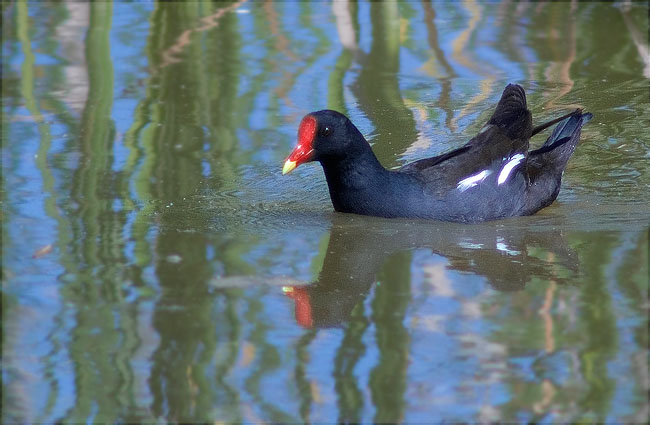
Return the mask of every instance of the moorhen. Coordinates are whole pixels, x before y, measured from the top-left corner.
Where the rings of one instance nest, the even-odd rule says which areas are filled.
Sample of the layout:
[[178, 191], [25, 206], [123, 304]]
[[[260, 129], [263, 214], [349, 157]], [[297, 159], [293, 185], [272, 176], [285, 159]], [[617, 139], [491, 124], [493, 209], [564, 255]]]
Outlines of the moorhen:
[[[580, 109], [535, 127], [528, 109], [524, 89], [518, 84], [509, 84], [505, 89], [493, 115], [474, 138], [459, 148], [435, 157], [423, 159], [407, 164], [396, 170], [387, 170], [379, 162], [365, 138], [345, 115], [329, 109], [308, 114], [301, 121], [298, 132], [298, 143], [285, 162], [282, 173], [287, 174], [300, 164], [311, 161], [319, 161], [323, 168], [328, 185], [332, 203], [336, 211], [384, 217], [422, 218], [461, 222], [477, 222], [532, 214], [549, 205], [555, 200], [559, 192], [563, 173], [569, 159], [579, 141], [582, 126], [593, 117]], [[538, 149], [529, 152], [529, 138], [555, 123], [559, 123], [544, 144]]]

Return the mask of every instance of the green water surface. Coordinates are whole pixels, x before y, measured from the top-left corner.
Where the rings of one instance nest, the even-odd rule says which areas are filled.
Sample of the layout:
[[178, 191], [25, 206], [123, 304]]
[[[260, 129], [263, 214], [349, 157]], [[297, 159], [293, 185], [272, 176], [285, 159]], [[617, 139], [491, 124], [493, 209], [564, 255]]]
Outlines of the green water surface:
[[[91, 2], [2, 2], [2, 423], [230, 422], [574, 422], [641, 423], [648, 419], [648, 228], [650, 220], [650, 141], [648, 8], [646, 3], [466, 1], [452, 2]], [[474, 225], [383, 219], [333, 213], [321, 167], [309, 163], [282, 177], [282, 162], [295, 144], [298, 122], [307, 112], [331, 107], [348, 115], [370, 141], [380, 161], [388, 167], [445, 152], [463, 144], [482, 127], [509, 82], [523, 84], [536, 123], [581, 107], [594, 114], [566, 171], [558, 201], [537, 215]]]

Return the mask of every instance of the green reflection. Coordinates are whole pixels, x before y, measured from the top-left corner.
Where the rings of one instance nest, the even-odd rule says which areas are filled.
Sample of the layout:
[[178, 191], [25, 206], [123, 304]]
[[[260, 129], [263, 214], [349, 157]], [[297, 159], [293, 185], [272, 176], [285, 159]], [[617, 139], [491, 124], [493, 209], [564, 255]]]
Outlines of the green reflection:
[[369, 5], [372, 25], [372, 42], [369, 54], [362, 59], [362, 66], [357, 79], [352, 86], [352, 90], [359, 102], [360, 107], [376, 127], [374, 132], [378, 137], [373, 149], [380, 160], [388, 167], [396, 165], [396, 156], [402, 153], [417, 138], [416, 130], [412, 112], [404, 104], [399, 87], [398, 74], [400, 67], [399, 57], [400, 41], [400, 17], [397, 2], [374, 2]]
[[307, 376], [307, 366], [309, 362], [309, 353], [308, 349], [310, 345], [315, 338], [317, 334], [313, 332], [307, 332], [296, 342], [296, 363], [294, 373], [294, 378], [299, 392], [300, 404], [299, 411], [301, 420], [306, 423], [311, 422], [310, 413], [313, 401], [312, 390], [312, 385]]
[[[66, 299], [77, 306], [76, 325], [69, 348], [75, 369], [76, 383], [76, 401], [74, 407], [68, 411], [62, 421], [67, 422], [84, 422], [89, 420], [116, 421], [120, 416], [120, 400], [131, 400], [132, 388], [129, 383], [132, 375], [128, 360], [138, 342], [131, 330], [125, 336], [121, 331], [133, 325], [132, 309], [114, 311], [110, 303], [122, 301], [121, 289], [123, 260], [121, 230], [124, 225], [124, 215], [113, 212], [113, 200], [117, 197], [111, 176], [112, 154], [115, 134], [111, 114], [113, 99], [113, 70], [109, 40], [112, 18], [112, 3], [103, 2], [89, 5], [89, 23], [85, 41], [85, 54], [89, 77], [88, 96], [82, 114], [76, 141], [81, 157], [72, 181], [71, 197], [78, 206], [76, 210], [71, 209], [73, 241], [70, 249], [74, 257], [67, 272], [76, 279], [66, 286], [63, 292]], [[123, 354], [116, 358], [112, 355], [122, 350]]]
[[612, 299], [607, 283], [606, 269], [607, 259], [611, 257], [611, 253], [616, 245], [616, 240], [612, 238], [604, 238], [593, 235], [586, 235], [581, 239], [593, 248], [584, 250], [585, 281], [590, 283], [583, 288], [580, 327], [585, 339], [585, 344], [580, 353], [582, 374], [588, 386], [588, 390], [580, 401], [581, 409], [584, 413], [581, 419], [592, 421], [605, 422], [615, 388], [615, 382], [608, 369], [608, 363], [613, 358], [618, 342], [619, 337], [616, 327], [616, 319], [612, 310]]
[[332, 71], [329, 76], [328, 83], [328, 93], [327, 108], [338, 111], [347, 115], [348, 113], [344, 98], [344, 79], [353, 62], [354, 56], [359, 54], [358, 49], [359, 30], [358, 11], [358, 4], [355, 2], [341, 2], [332, 6], [337, 8], [336, 15], [340, 40], [343, 45], [343, 48], [335, 63]]
[[372, 304], [372, 319], [376, 327], [376, 333], [375, 337], [379, 351], [379, 362], [372, 371], [370, 375], [370, 387], [373, 401], [376, 411], [373, 422], [399, 422], [403, 420], [405, 412], [405, 404], [406, 380], [409, 352], [409, 335], [404, 323], [406, 313], [410, 300], [410, 269], [411, 257], [410, 253], [402, 253], [394, 256], [387, 261], [378, 277], [378, 284]]
[[[206, 63], [202, 40], [205, 36], [212, 47], [210, 57], [237, 55], [237, 49], [226, 50], [218, 41], [224, 38], [236, 39], [236, 15], [219, 15], [218, 26], [201, 26], [205, 17], [219, 14], [223, 4], [191, 3], [157, 3], [151, 17], [151, 26], [147, 49], [153, 73], [143, 105], [147, 105], [149, 122], [137, 136], [144, 153], [138, 177], [140, 195], [164, 202], [155, 243], [155, 268], [162, 293], [154, 308], [153, 324], [161, 340], [152, 357], [152, 375], [149, 386], [153, 396], [151, 408], [154, 415], [167, 417], [182, 421], [198, 421], [214, 410], [213, 403], [218, 394], [234, 394], [229, 387], [216, 386], [208, 371], [213, 367], [213, 353], [219, 345], [217, 327], [236, 323], [227, 309], [223, 313], [232, 320], [215, 321], [213, 313], [215, 299], [210, 293], [206, 283], [213, 274], [213, 267], [207, 260], [208, 241], [205, 234], [196, 232], [180, 232], [193, 217], [185, 213], [190, 204], [183, 199], [192, 196], [202, 186], [205, 146], [203, 124], [208, 118], [210, 134], [220, 136], [211, 143], [229, 146], [232, 129], [212, 120], [231, 104], [237, 84], [236, 73], [217, 75], [205, 71], [214, 63]], [[236, 345], [218, 360], [217, 370], [229, 371], [236, 360]], [[235, 412], [226, 412], [223, 419], [236, 420], [241, 417]], [[149, 230], [137, 231], [143, 238], [139, 245], [144, 248], [148, 245], [144, 237]], [[142, 211], [142, 221], [151, 224], [146, 217], [151, 211]], [[238, 333], [237, 326], [229, 332]]]
[[[453, 130], [452, 121], [454, 112], [451, 98], [452, 80], [457, 75], [446, 56], [442, 48], [438, 29], [436, 25], [436, 13], [432, 3], [425, 0], [422, 0], [422, 6], [424, 10], [428, 44], [433, 53], [435, 60], [436, 67], [435, 76], [439, 79], [440, 85], [440, 94], [438, 100], [438, 104], [441, 109], [445, 111], [445, 123], [448, 128]], [[432, 116], [429, 120], [435, 120]], [[438, 70], [439, 66], [443, 70]], [[433, 61], [432, 57], [429, 62]]]
[[357, 378], [354, 373], [354, 368], [358, 365], [366, 350], [362, 338], [369, 326], [369, 322], [364, 313], [363, 303], [358, 303], [351, 311], [349, 322], [346, 328], [344, 337], [335, 357], [335, 368], [334, 375], [336, 382], [336, 389], [338, 396], [338, 421], [344, 423], [361, 423], [364, 404], [364, 395]]

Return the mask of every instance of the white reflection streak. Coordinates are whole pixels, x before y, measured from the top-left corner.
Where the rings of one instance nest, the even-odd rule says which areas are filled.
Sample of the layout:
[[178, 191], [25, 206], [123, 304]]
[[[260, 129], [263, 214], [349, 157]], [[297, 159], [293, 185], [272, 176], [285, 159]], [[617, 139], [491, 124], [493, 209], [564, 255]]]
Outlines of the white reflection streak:
[[89, 83], [84, 45], [84, 38], [90, 23], [90, 7], [88, 3], [67, 2], [65, 8], [69, 17], [55, 28], [57, 39], [61, 47], [62, 56], [66, 59], [63, 69], [65, 76], [65, 83], [62, 90], [56, 90], [55, 95], [79, 115], [83, 111], [88, 97]]
[[356, 50], [357, 48], [356, 36], [350, 11], [349, 4], [349, 0], [335, 0], [332, 4], [332, 11], [335, 17], [337, 29], [341, 43], [347, 50]]

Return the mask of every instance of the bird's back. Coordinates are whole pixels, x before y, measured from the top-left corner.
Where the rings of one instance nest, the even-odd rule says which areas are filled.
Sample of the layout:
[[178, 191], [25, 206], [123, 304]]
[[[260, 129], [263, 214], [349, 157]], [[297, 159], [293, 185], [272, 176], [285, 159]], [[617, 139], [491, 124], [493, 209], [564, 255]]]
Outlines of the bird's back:
[[580, 138], [580, 127], [592, 116], [578, 111], [559, 123], [545, 144], [539, 150], [528, 152], [529, 140], [533, 130], [531, 112], [527, 109], [525, 93], [522, 87], [511, 83], [506, 88], [492, 116], [477, 135], [460, 148], [436, 157], [423, 159], [403, 166], [398, 172], [414, 175], [421, 181], [424, 189], [423, 195], [430, 209], [432, 218], [456, 221], [481, 221], [533, 213], [553, 202], [559, 191], [562, 173]]

